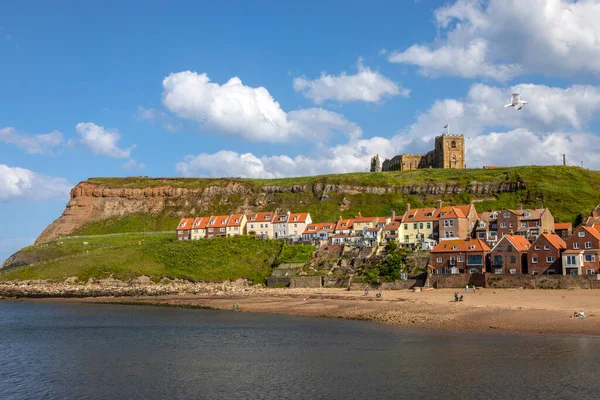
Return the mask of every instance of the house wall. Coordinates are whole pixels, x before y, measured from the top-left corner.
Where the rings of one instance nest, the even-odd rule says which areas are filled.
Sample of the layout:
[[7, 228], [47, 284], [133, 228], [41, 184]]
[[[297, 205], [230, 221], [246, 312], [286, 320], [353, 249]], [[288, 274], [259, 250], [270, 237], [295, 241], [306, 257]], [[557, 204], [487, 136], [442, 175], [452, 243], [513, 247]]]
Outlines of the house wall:
[[[562, 270], [561, 251], [550, 244], [548, 240], [545, 237], [541, 236], [532, 244], [527, 253], [527, 267], [528, 274], [544, 274], [553, 273], [548, 271], [553, 269], [555, 274], [562, 274]], [[548, 263], [547, 259], [549, 256], [554, 257], [554, 261]], [[533, 257], [537, 257], [538, 261], [536, 264], [532, 262]], [[539, 250], [536, 250], [536, 246], [539, 246]], [[546, 246], [548, 246], [548, 250], [546, 250]]]
[[[439, 240], [450, 239], [446, 237], [446, 232], [453, 232], [454, 236], [452, 237], [464, 240], [470, 237], [469, 232], [469, 221], [465, 218], [444, 218], [439, 220]], [[452, 221], [453, 225], [448, 227], [444, 226], [444, 221]]]
[[246, 228], [248, 233], [253, 232], [259, 236], [265, 236], [269, 238], [273, 238], [273, 227], [270, 222], [266, 222], [248, 221]]
[[[502, 274], [511, 274], [511, 270], [514, 270], [514, 274], [521, 274], [526, 273], [527, 269], [527, 262], [526, 264], [527, 253], [517, 250], [505, 236], [498, 243], [490, 253], [490, 273], [496, 273], [496, 269], [502, 269]], [[501, 265], [496, 264], [496, 257], [501, 257]], [[512, 251], [510, 251], [508, 246], [512, 246]], [[500, 247], [503, 249], [500, 251]]]
[[[585, 255], [587, 254], [593, 257], [594, 261], [589, 262], [583, 261], [582, 266], [581, 274], [586, 274], [588, 269], [593, 269], [597, 275], [599, 272], [600, 260], [598, 255], [600, 248], [600, 241], [594, 237], [581, 226], [580, 225], [566, 241], [567, 249], [570, 250], [584, 250], [583, 260], [585, 260]], [[589, 242], [591, 247], [587, 250], [584, 243]], [[563, 265], [563, 273], [566, 272], [567, 265]], [[574, 244], [579, 243], [579, 249], [575, 249]], [[582, 232], [584, 236], [579, 236], [580, 232]]]
[[180, 240], [189, 240], [190, 238], [190, 230], [178, 230], [177, 233], [177, 239]]
[[[400, 242], [404, 242], [407, 240], [411, 242], [415, 242], [417, 240], [417, 236], [422, 234], [424, 238], [434, 238], [434, 221], [417, 222], [406, 220], [408, 221], [401, 224], [402, 234], [400, 237]], [[405, 238], [408, 236], [408, 239]]]
[[191, 239], [194, 240], [198, 240], [206, 237], [206, 229], [192, 229], [191, 232]]
[[[460, 252], [447, 252], [439, 253], [431, 252], [431, 255], [429, 264], [433, 266], [437, 273], [440, 268], [449, 268], [455, 267], [458, 269], [458, 273], [462, 274], [470, 272], [471, 268], [476, 268], [480, 272], [485, 272], [487, 252], [478, 251]], [[482, 265], [468, 265], [468, 255], [478, 255], [482, 257]], [[455, 263], [451, 263], [454, 256]]]

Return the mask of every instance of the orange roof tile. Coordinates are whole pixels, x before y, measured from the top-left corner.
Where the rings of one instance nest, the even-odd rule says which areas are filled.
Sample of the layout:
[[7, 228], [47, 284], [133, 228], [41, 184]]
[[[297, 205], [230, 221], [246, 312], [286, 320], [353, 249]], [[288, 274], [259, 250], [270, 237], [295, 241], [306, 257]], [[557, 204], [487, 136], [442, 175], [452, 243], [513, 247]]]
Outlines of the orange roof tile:
[[378, 217], [363, 217], [361, 216], [354, 219], [354, 223], [376, 223], [378, 219]]
[[433, 253], [462, 252], [467, 252], [471, 251], [473, 252], [490, 251], [490, 248], [482, 241], [478, 239], [472, 239], [470, 240], [444, 240], [435, 246], [431, 251]]
[[582, 228], [592, 235], [595, 239], [600, 240], [600, 232], [599, 232], [595, 229], [591, 227], [586, 226], [582, 226]]
[[244, 214], [233, 214], [229, 216], [229, 219], [227, 223], [227, 227], [236, 227], [241, 226]]
[[519, 235], [515, 235], [505, 234], [504, 237], [511, 242], [516, 249], [523, 252], [528, 250], [531, 245], [529, 241], [523, 236]]
[[402, 220], [403, 223], [410, 222], [414, 222], [433, 221], [438, 219], [437, 213], [435, 208], [417, 208], [415, 209], [411, 209], [406, 212]]
[[208, 223], [208, 227], [226, 227], [228, 222], [229, 216], [211, 216]]
[[339, 219], [337, 222], [335, 229], [336, 230], [345, 230], [352, 229], [354, 221], [353, 219]]
[[289, 218], [289, 222], [298, 223], [304, 223], [307, 221], [309, 214], [310, 213], [291, 213]]
[[572, 223], [570, 222], [563, 222], [561, 223], [555, 223], [554, 225], [554, 229], [557, 230], [562, 230], [566, 229], [568, 230], [572, 229]]
[[190, 230], [194, 221], [194, 218], [183, 218], [180, 222], [177, 229], [178, 231], [181, 230]]
[[569, 249], [571, 250], [566, 250], [562, 253], [565, 254], [579, 254], [583, 252], [583, 250], [581, 249], [576, 249], [578, 250]]
[[394, 221], [389, 223], [385, 226], [384, 230], [388, 231], [391, 230], [398, 230], [400, 226], [400, 222], [396, 221]]
[[557, 249], [566, 249], [566, 244], [562, 238], [555, 234], [550, 234], [544, 233], [540, 235], [540, 237], [544, 237], [551, 245]]
[[335, 227], [335, 223], [312, 223], [307, 225], [303, 234], [315, 234], [320, 231], [323, 230], [332, 233]]
[[193, 224], [193, 228], [196, 229], [205, 229], [208, 223], [209, 219], [209, 217], [196, 217]]
[[275, 213], [271, 212], [253, 212], [255, 213], [250, 213], [248, 219], [249, 222], [272, 222], [275, 216]]

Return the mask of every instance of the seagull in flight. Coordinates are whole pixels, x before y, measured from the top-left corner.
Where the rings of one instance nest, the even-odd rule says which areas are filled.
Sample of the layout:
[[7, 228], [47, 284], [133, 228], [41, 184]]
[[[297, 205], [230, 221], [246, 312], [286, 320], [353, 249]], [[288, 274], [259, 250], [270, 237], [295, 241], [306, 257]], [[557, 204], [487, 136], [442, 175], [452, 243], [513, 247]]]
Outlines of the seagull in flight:
[[516, 93], [513, 93], [512, 96], [511, 103], [504, 106], [505, 108], [510, 107], [515, 107], [516, 110], [521, 110], [525, 104], [528, 104], [528, 102], [520, 99], [520, 94]]

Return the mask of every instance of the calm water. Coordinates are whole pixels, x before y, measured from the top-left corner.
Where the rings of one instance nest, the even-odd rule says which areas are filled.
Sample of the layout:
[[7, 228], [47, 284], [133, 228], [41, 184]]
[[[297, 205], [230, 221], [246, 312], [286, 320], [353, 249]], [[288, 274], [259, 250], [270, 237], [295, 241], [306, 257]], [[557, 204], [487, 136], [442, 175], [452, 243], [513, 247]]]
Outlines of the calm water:
[[449, 334], [406, 330], [362, 322], [215, 311], [104, 305], [14, 302], [2, 301], [0, 305], [0, 399], [44, 398], [119, 399], [123, 398], [152, 399], [174, 398], [221, 399], [381, 399], [389, 398], [502, 399], [599, 399], [600, 340], [593, 338], [553, 338], [500, 335]]

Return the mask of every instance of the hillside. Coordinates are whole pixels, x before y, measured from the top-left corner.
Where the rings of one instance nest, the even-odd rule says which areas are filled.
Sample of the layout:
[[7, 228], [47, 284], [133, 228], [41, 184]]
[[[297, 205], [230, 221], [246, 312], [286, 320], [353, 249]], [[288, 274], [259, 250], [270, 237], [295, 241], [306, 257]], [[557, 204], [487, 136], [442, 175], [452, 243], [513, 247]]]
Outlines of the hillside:
[[36, 243], [51, 241], [62, 235], [80, 235], [173, 230], [182, 216], [289, 209], [300, 212], [310, 212], [315, 222], [354, 216], [360, 211], [364, 215], [386, 215], [393, 209], [402, 214], [408, 202], [414, 207], [433, 205], [439, 198], [448, 204], [475, 203], [478, 211], [516, 206], [520, 203], [527, 207], [545, 206], [550, 208], [557, 221], [574, 221], [579, 214], [586, 215], [600, 202], [600, 173], [576, 167], [549, 166], [543, 167], [525, 166], [494, 169], [447, 170], [431, 169], [404, 172], [358, 173], [264, 180], [231, 178], [215, 179], [189, 178], [92, 178], [82, 182], [72, 189], [71, 198], [63, 214], [40, 235]]
[[278, 258], [282, 252], [282, 242], [273, 240], [255, 240], [249, 237], [224, 238], [204, 241], [184, 242], [177, 241], [172, 233], [167, 234], [141, 234], [96, 236], [73, 238], [25, 248], [7, 260], [5, 267], [12, 268], [0, 274], [0, 281], [42, 279], [61, 281], [68, 277], [74, 277], [84, 282], [91, 278], [98, 279], [111, 277], [125, 281], [144, 275], [159, 280], [163, 278], [216, 282], [244, 278], [257, 282], [263, 282], [271, 273], [272, 265], [288, 260]]

